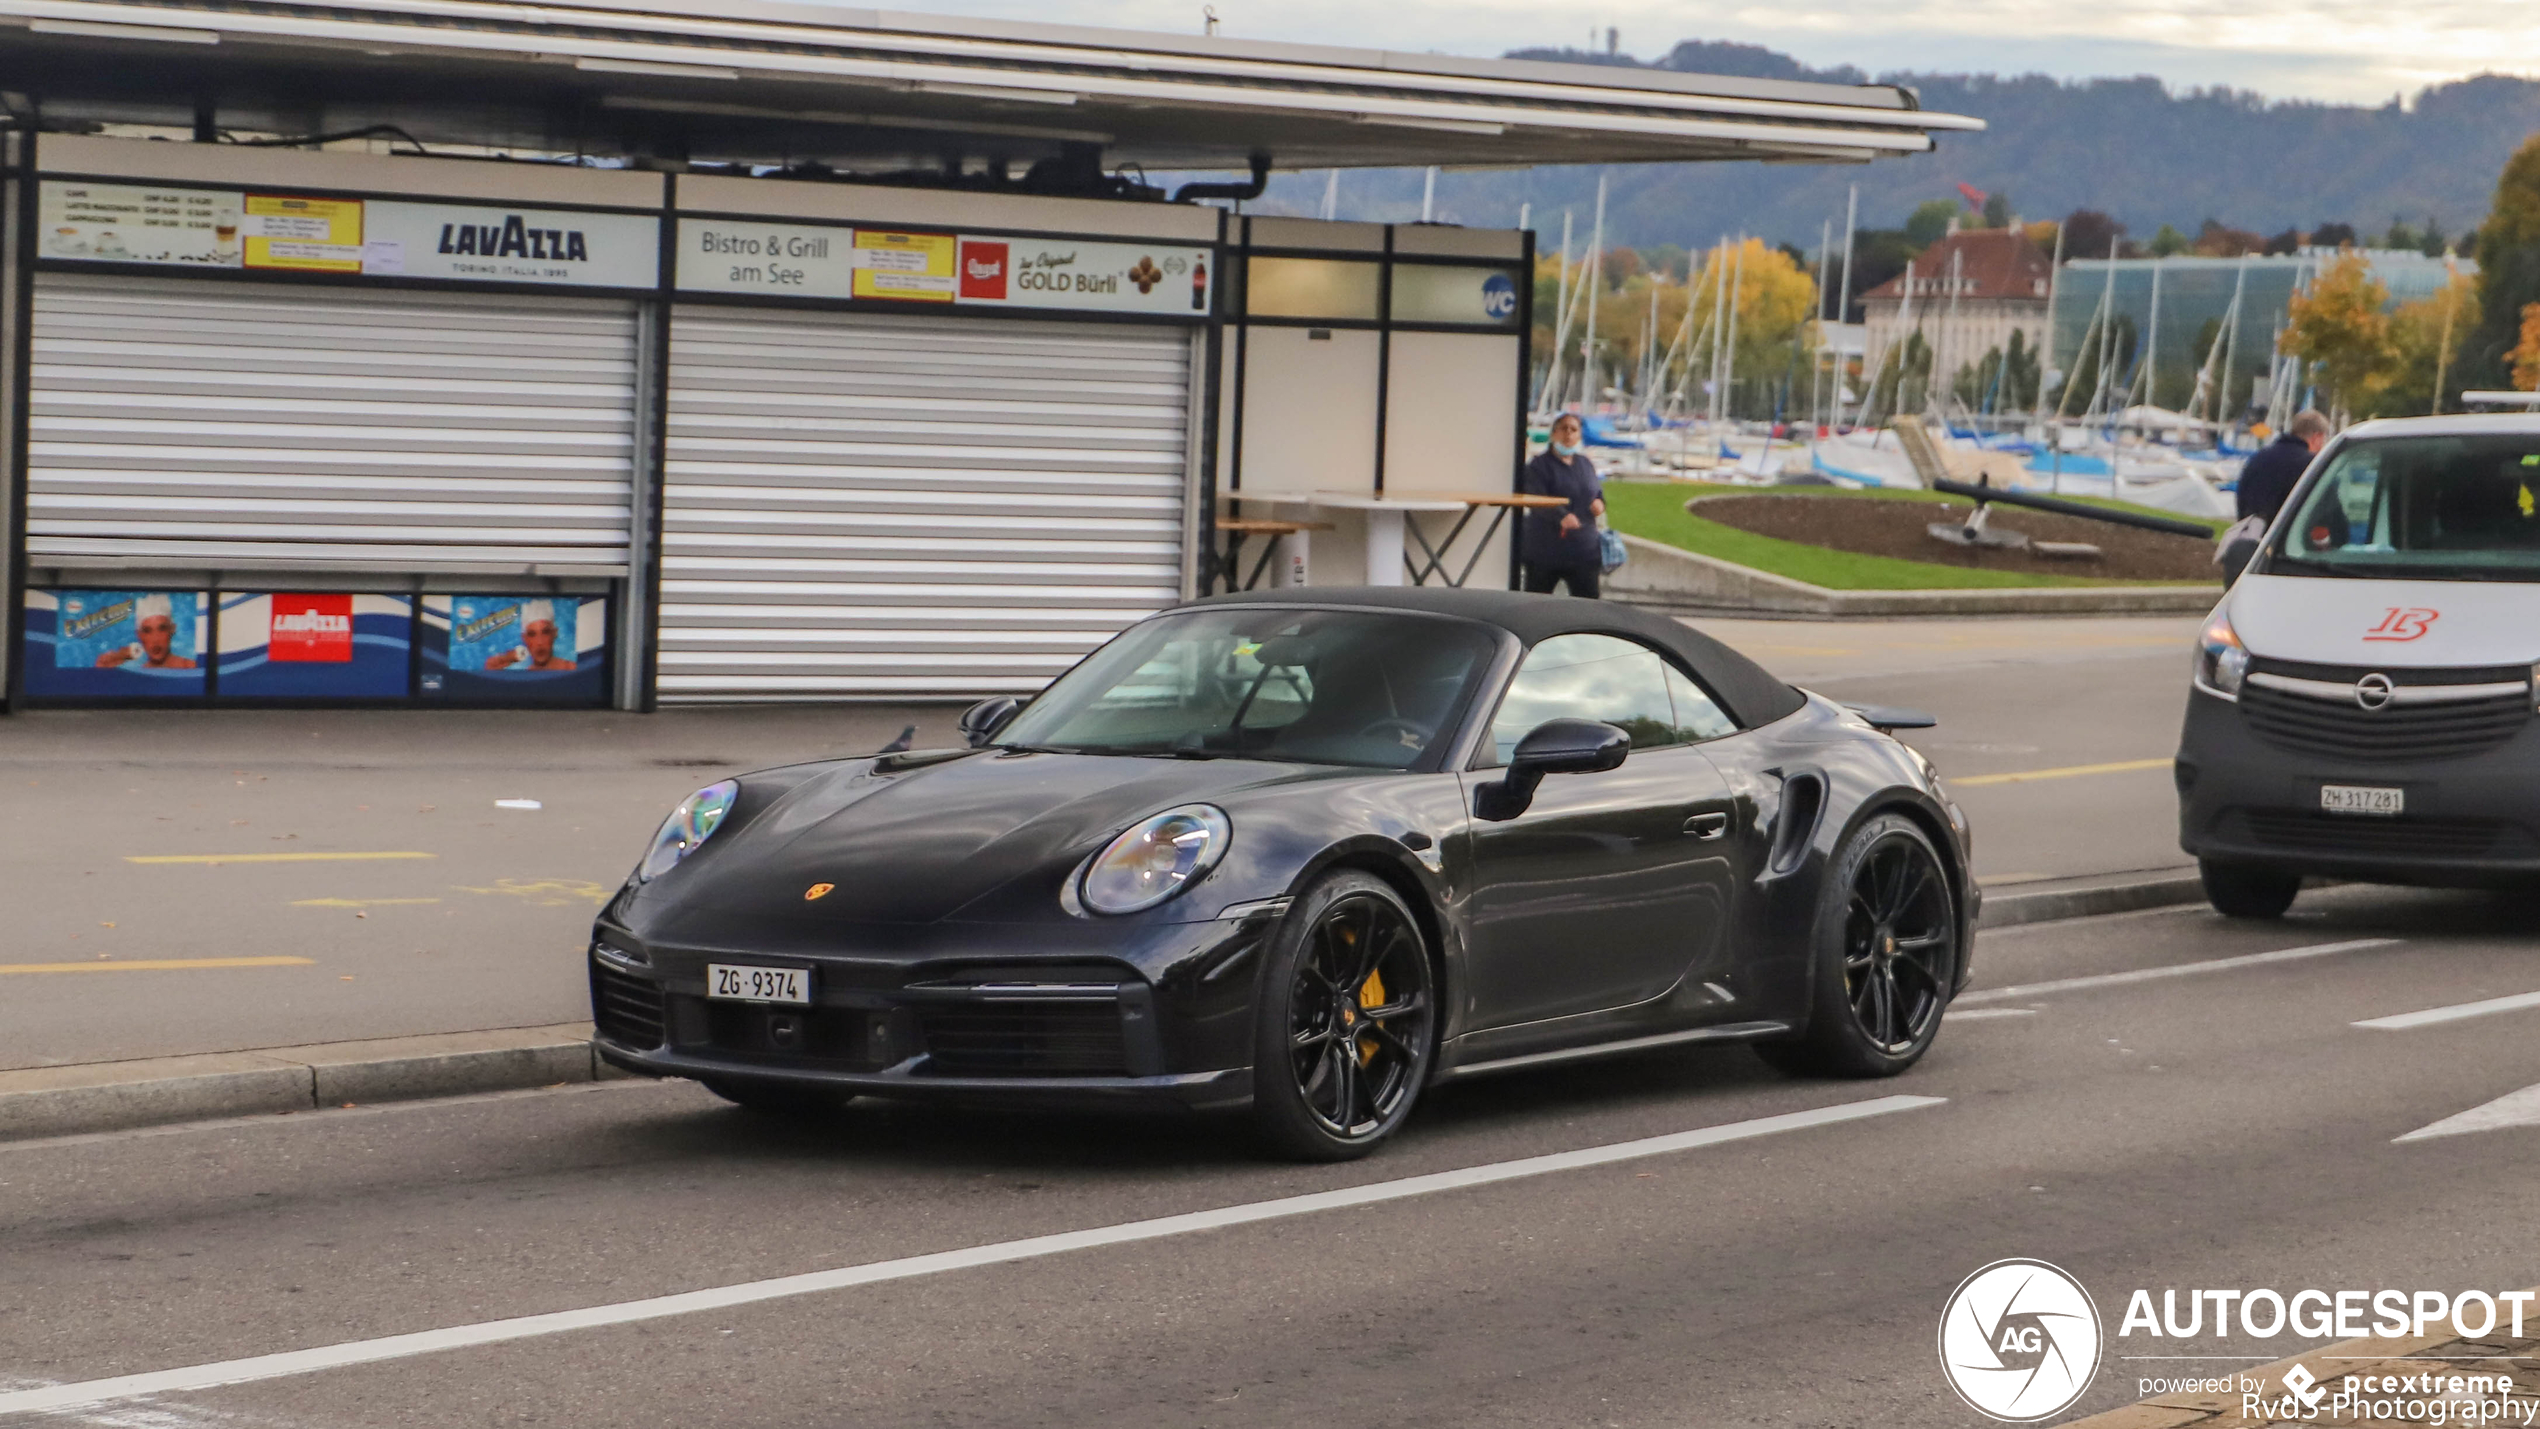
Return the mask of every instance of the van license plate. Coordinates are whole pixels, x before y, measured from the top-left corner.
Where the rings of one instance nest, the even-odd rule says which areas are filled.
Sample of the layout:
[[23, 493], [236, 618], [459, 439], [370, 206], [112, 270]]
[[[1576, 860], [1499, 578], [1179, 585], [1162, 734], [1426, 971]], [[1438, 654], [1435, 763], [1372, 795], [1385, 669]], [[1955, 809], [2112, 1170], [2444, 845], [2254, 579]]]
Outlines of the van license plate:
[[2404, 809], [2404, 788], [2388, 787], [2323, 785], [2320, 791], [2320, 806], [2323, 812], [2383, 816], [2400, 815]]
[[805, 1004], [810, 1003], [809, 976], [807, 970], [739, 965], [709, 964], [706, 970], [708, 981], [707, 996], [712, 999]]

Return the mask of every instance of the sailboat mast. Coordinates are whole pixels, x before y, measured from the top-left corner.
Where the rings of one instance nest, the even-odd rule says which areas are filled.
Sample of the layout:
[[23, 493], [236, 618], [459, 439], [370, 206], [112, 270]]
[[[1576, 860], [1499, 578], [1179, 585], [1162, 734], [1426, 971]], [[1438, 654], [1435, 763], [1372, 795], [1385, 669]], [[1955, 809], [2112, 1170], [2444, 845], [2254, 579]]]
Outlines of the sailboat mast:
[[1733, 410], [1729, 404], [1729, 394], [1734, 381], [1734, 366], [1739, 315], [1742, 304], [1742, 279], [1743, 261], [1747, 240], [1742, 235], [1737, 242], [1734, 263], [1734, 273], [1730, 280], [1723, 359], [1722, 402], [1723, 411], [1734, 421]]
[[[1848, 186], [1845, 232], [1841, 274], [1837, 287], [1833, 322], [1839, 326], [1847, 323], [1851, 296], [1857, 213], [1858, 185]], [[1843, 381], [1842, 359], [1838, 351], [1833, 360], [1835, 375], [1832, 411], [1835, 425], [1840, 425], [1841, 416]], [[1862, 398], [1865, 412], [1868, 399], [1866, 391]]]
[[2037, 354], [2040, 366], [2040, 381], [2033, 395], [2030, 418], [2035, 421], [2041, 414], [2045, 372], [2055, 366], [2055, 345], [2056, 308], [2060, 289], [2060, 270], [2063, 265], [2065, 242], [2065, 224], [2059, 219], [2055, 225], [2055, 240], [2050, 263], [2043, 351]]
[[1825, 361], [1825, 309], [1828, 290], [1825, 280], [1831, 244], [1831, 222], [1829, 218], [1821, 223], [1821, 239], [1814, 272], [1816, 330], [1811, 336], [1811, 386], [1808, 424], [1812, 430], [1818, 423], [1821, 407]]
[[1949, 359], [1947, 365], [1935, 359], [1936, 373], [1945, 374], [1936, 393], [1927, 390], [1927, 406], [1940, 412], [1945, 427], [1947, 416], [1947, 404], [1954, 396], [1954, 380], [1961, 344], [1958, 327], [1959, 303], [1962, 280], [1964, 247], [1953, 247], [1950, 270], [1950, 303], [1941, 334]]
[[1582, 279], [1588, 286], [1585, 330], [1581, 340], [1581, 393], [1582, 413], [1593, 409], [1595, 378], [1596, 314], [1603, 256], [1603, 229], [1608, 187], [1608, 176], [1600, 171], [1590, 246], [1591, 251], [1586, 260], [1586, 272]]

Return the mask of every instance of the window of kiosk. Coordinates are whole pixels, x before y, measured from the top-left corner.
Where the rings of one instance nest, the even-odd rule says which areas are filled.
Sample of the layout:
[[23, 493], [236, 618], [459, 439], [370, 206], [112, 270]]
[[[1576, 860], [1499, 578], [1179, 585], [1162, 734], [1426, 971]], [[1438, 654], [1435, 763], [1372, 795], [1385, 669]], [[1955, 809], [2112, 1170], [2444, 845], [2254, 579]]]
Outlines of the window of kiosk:
[[1394, 323], [1448, 325], [1488, 329], [1514, 329], [1520, 312], [1515, 272], [1507, 268], [1467, 265], [1427, 265], [1397, 262], [1394, 267], [1390, 299], [1390, 318]]
[[1276, 257], [1251, 257], [1246, 266], [1247, 314], [1254, 317], [1374, 322], [1380, 314], [1381, 265], [1371, 261]]

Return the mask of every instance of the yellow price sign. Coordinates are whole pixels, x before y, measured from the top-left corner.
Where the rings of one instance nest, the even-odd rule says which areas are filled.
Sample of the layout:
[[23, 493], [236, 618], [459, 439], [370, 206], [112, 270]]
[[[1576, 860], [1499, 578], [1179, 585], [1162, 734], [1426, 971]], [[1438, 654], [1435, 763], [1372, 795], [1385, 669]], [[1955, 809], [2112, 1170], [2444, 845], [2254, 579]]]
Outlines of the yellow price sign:
[[241, 224], [246, 268], [359, 273], [362, 269], [363, 235], [363, 203], [358, 200], [336, 200], [253, 194], [246, 196]]
[[852, 295], [856, 297], [951, 302], [956, 294], [955, 263], [958, 240], [954, 235], [866, 230], [854, 231]]

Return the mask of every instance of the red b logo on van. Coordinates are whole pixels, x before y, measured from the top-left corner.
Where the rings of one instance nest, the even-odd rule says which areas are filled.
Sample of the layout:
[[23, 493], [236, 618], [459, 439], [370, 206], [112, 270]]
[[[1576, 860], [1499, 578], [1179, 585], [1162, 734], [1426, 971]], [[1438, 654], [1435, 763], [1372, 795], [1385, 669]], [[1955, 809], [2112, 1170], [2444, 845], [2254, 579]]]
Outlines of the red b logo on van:
[[1008, 297], [1009, 245], [1003, 242], [964, 241], [959, 250], [959, 296], [964, 299], [1002, 301]]
[[2412, 641], [2424, 635], [2441, 613], [2437, 610], [2418, 608], [2388, 608], [2382, 621], [2363, 635], [2365, 641]]

